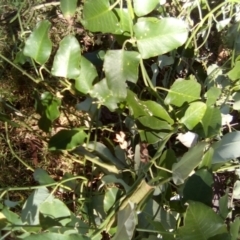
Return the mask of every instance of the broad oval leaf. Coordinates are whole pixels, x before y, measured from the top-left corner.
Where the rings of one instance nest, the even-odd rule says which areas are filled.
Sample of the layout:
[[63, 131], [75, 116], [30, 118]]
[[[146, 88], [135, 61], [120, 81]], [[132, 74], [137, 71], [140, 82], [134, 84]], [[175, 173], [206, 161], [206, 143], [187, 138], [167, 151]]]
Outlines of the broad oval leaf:
[[122, 209], [117, 213], [118, 217], [117, 224], [117, 231], [114, 237], [113, 236], [113, 240], [123, 239], [126, 240], [131, 240], [133, 236], [134, 231], [137, 224], [136, 208], [136, 204], [130, 201], [128, 201], [128, 205], [123, 209]]
[[133, 1], [134, 5], [134, 10], [137, 16], [143, 16], [149, 13], [154, 10], [154, 9], [157, 5], [159, 2], [159, 0], [135, 0]]
[[35, 181], [39, 182], [41, 184], [48, 184], [56, 182], [50, 177], [46, 171], [40, 168], [39, 168], [35, 170], [33, 176]]
[[194, 102], [193, 104], [192, 102], [186, 111], [184, 117], [179, 121], [182, 123], [190, 130], [192, 130], [202, 119], [205, 113], [207, 107], [205, 103], [201, 102]]
[[186, 102], [191, 102], [200, 98], [200, 94], [201, 88], [200, 84], [195, 81], [196, 80], [191, 80], [177, 79], [173, 84], [168, 92], [167, 96], [165, 99], [165, 104], [172, 104], [176, 106], [180, 107]]
[[89, 93], [92, 98], [94, 98], [98, 99], [98, 103], [102, 105], [104, 105], [109, 108], [110, 111], [113, 111], [118, 108], [118, 103], [123, 100], [123, 98], [119, 98], [119, 96], [116, 96], [109, 88], [107, 82], [107, 81], [104, 77], [104, 79], [94, 85], [92, 89], [91, 89]]
[[75, 78], [75, 88], [80, 92], [86, 94], [91, 90], [93, 81], [98, 77], [97, 71], [94, 65], [88, 60], [84, 57], [82, 57], [81, 60], [81, 67], [80, 74], [79, 76]]
[[[188, 240], [199, 239], [197, 240], [211, 239], [211, 237], [221, 234], [228, 233], [227, 230], [226, 226], [223, 219], [209, 207], [202, 203], [198, 202], [189, 201], [189, 205], [187, 209], [186, 214], [184, 221], [184, 226], [179, 228], [178, 233], [178, 235], [179, 239], [184, 240]], [[222, 238], [213, 238], [216, 239], [224, 239]], [[226, 237], [225, 239], [230, 239]]]
[[219, 133], [219, 131], [221, 127], [222, 119], [220, 110], [218, 108], [210, 107], [208, 106], [203, 117], [201, 121], [203, 128], [204, 133], [203, 136], [206, 137], [211, 137]]
[[109, 2], [109, 0], [103, 0], [99, 1], [93, 0], [86, 0], [85, 2], [84, 0], [83, 13], [83, 18], [82, 23], [85, 27], [87, 29], [93, 32], [111, 33], [115, 33], [117, 30], [119, 25], [117, 17], [111, 9]]
[[117, 167], [120, 169], [122, 169], [126, 167], [126, 164], [125, 164], [120, 160], [114, 156], [108, 148], [103, 144], [99, 142], [91, 142], [87, 145], [87, 149], [89, 149], [91, 150], [104, 161], [107, 162], [112, 163]]
[[35, 225], [39, 224], [39, 208], [42, 203], [48, 199], [48, 200], [52, 199], [52, 197], [47, 188], [43, 187], [41, 187], [32, 192], [31, 194], [26, 201], [23, 206], [21, 214], [21, 218], [23, 222], [27, 222], [28, 224]]
[[35, 28], [26, 41], [25, 46], [23, 52], [24, 55], [32, 58], [38, 63], [42, 65], [47, 62], [47, 61], [50, 56], [52, 48], [52, 43], [48, 36], [48, 31], [51, 25], [50, 21], [44, 20], [43, 21], [38, 23]]
[[82, 129], [75, 129], [71, 130], [61, 130], [54, 135], [49, 141], [49, 146], [48, 144], [49, 150], [70, 150], [75, 148], [83, 143], [87, 135], [86, 134]]
[[46, 218], [51, 218], [51, 219], [56, 221], [57, 222], [59, 221], [63, 226], [67, 224], [67, 223], [71, 221], [71, 213], [69, 209], [63, 202], [58, 199], [53, 199], [50, 201], [46, 201], [41, 204], [39, 208], [40, 213]]
[[167, 121], [168, 123], [173, 124], [174, 122], [174, 121], [170, 116], [163, 106], [162, 106], [158, 103], [154, 101], [149, 100], [142, 103], [147, 106], [147, 107], [151, 113], [151, 115], [152, 115], [159, 118]]
[[173, 50], [184, 44], [187, 39], [188, 35], [188, 31], [186, 25], [182, 20], [174, 18], [165, 18], [160, 20], [158, 19], [154, 20], [147, 18], [140, 18], [134, 27], [134, 31], [137, 41], [138, 50], [141, 54], [142, 58], [145, 59], [163, 54]]
[[80, 69], [81, 51], [79, 43], [75, 37], [71, 35], [67, 35], [60, 43], [59, 49], [58, 50], [54, 58], [53, 66], [51, 71], [54, 76], [63, 77], [71, 79], [74, 79], [78, 77], [80, 73]]
[[214, 156], [213, 154], [212, 164], [219, 163], [223, 163], [228, 161], [229, 160], [234, 159], [240, 157], [240, 132], [238, 131], [234, 132], [232, 132], [228, 133], [222, 137], [222, 138], [214, 147], [213, 145], [214, 151]]
[[77, 6], [77, 4], [78, 0], [61, 0], [60, 3], [60, 8], [65, 18], [69, 18], [73, 16], [76, 10]]
[[138, 69], [140, 58], [139, 53], [134, 51], [114, 50], [108, 50], [104, 58], [104, 68], [106, 76], [108, 87], [113, 91], [115, 96], [124, 97], [126, 97], [127, 94], [126, 83], [124, 82], [129, 81], [135, 83], [137, 82], [138, 78]]
[[113, 205], [117, 199], [118, 195], [119, 195], [120, 189], [116, 187], [111, 187], [113, 188], [109, 188], [106, 192], [104, 198], [104, 203], [103, 201], [104, 207], [104, 211], [107, 212]]
[[200, 163], [203, 156], [205, 147], [206, 147], [206, 143], [202, 142], [199, 143], [184, 154], [180, 161], [173, 165], [172, 171], [173, 173], [173, 180], [176, 185], [183, 184], [185, 179], [189, 176], [189, 175], [197, 166]]
[[159, 120], [158, 118], [151, 116], [142, 116], [138, 118], [137, 121], [140, 122], [141, 125], [147, 128], [157, 130], [163, 129], [167, 130], [171, 130], [172, 129], [170, 125], [165, 121]]

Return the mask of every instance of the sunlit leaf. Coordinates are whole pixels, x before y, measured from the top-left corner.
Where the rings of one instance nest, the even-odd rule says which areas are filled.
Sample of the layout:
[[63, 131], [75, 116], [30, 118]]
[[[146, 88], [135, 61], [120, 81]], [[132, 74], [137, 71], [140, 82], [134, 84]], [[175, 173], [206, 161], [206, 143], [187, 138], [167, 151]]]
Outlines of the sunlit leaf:
[[208, 106], [203, 117], [201, 121], [203, 127], [204, 133], [204, 137], [210, 137], [216, 134], [218, 134], [221, 127], [221, 125], [222, 119], [220, 110], [218, 108], [210, 107]]
[[137, 16], [139, 16], [139, 17], [147, 14], [154, 10], [155, 6], [156, 7], [159, 2], [159, 0], [150, 0], [152, 1], [146, 0], [135, 0], [133, 1], [134, 5], [134, 10]]
[[71, 79], [74, 79], [78, 77], [80, 73], [80, 69], [81, 51], [80, 46], [78, 41], [75, 37], [71, 35], [67, 35], [60, 43], [60, 44], [59, 48], [54, 58], [53, 66], [51, 71], [54, 76], [63, 77]]
[[148, 109], [150, 114], [154, 116], [167, 121], [168, 123], [173, 124], [174, 122], [165, 108], [155, 101], [147, 100], [149, 101], [142, 101], [142, 102]]
[[110, 90], [107, 84], [107, 80], [105, 78], [99, 82], [95, 84], [89, 93], [92, 98], [94, 98], [98, 99], [98, 103], [102, 105], [104, 105], [109, 108], [110, 111], [114, 111], [117, 107], [118, 109], [118, 103], [123, 100], [123, 98], [115, 95], [113, 91]]
[[70, 218], [71, 214], [69, 209], [68, 208], [63, 202], [58, 199], [53, 199], [50, 201], [46, 201], [41, 204], [39, 210], [41, 214], [45, 217], [40, 220], [45, 219], [47, 222], [46, 218], [49, 218], [54, 220], [60, 223], [64, 226], [68, 223], [69, 223], [71, 219]]
[[124, 82], [129, 81], [135, 83], [137, 82], [138, 76], [138, 67], [140, 59], [139, 57], [139, 53], [137, 52], [132, 51], [116, 50], [109, 50], [106, 54], [104, 60], [104, 68], [106, 76], [108, 87], [113, 91], [115, 96], [124, 97], [126, 97], [127, 94], [126, 83]]
[[184, 181], [189, 175], [197, 166], [200, 162], [203, 156], [204, 150], [206, 146], [206, 143], [202, 142], [200, 142], [183, 155], [183, 157], [177, 163], [173, 165], [172, 169], [173, 175], [173, 179], [174, 183], [178, 185], [184, 183]]
[[182, 20], [175, 18], [164, 18], [160, 20], [156, 18], [157, 19], [147, 18], [140, 18], [134, 26], [134, 31], [137, 41], [138, 50], [141, 54], [142, 58], [145, 59], [163, 54], [173, 50], [184, 44], [187, 39], [188, 35], [188, 31], [186, 25]]
[[237, 61], [234, 66], [227, 74], [230, 79], [230, 80], [235, 81], [239, 79], [240, 79], [240, 61]]
[[77, 4], [78, 0], [61, 0], [60, 3], [60, 8], [63, 13], [64, 17], [68, 19], [69, 18], [73, 16], [76, 10], [77, 6]]
[[240, 157], [240, 150], [239, 146], [240, 142], [240, 132], [238, 131], [234, 131], [236, 132], [231, 132], [224, 135], [220, 141], [214, 146], [213, 145], [214, 151], [214, 153], [212, 161], [213, 164], [218, 163], [223, 163], [236, 158]]
[[26, 40], [25, 45], [23, 52], [25, 56], [28, 56], [34, 59], [37, 63], [42, 64], [46, 63], [47, 61], [50, 56], [52, 48], [52, 43], [48, 36], [48, 31], [51, 25], [50, 21], [44, 20], [43, 21], [38, 23], [33, 31], [30, 35], [28, 39]]
[[114, 33], [116, 32], [119, 25], [117, 17], [111, 9], [109, 2], [109, 0], [103, 0], [99, 1], [93, 0], [86, 0], [85, 2], [84, 0], [83, 13], [83, 17], [82, 22], [86, 29], [87, 29], [93, 32]]
[[88, 60], [84, 57], [82, 57], [81, 60], [81, 67], [80, 74], [79, 76], [75, 78], [75, 88], [80, 92], [86, 94], [91, 90], [93, 81], [98, 77], [98, 75], [95, 66]]
[[134, 203], [129, 201], [128, 205], [123, 209], [118, 212], [117, 229], [117, 231], [114, 237], [113, 236], [113, 240], [123, 239], [126, 240], [131, 240], [134, 232], [135, 231], [135, 227], [137, 224], [136, 209], [135, 209], [136, 207]]
[[215, 104], [221, 93], [221, 90], [219, 88], [212, 86], [214, 87], [212, 87], [208, 90], [206, 94], [207, 100], [206, 104], [210, 106], [211, 105]]
[[[141, 125], [147, 128], [157, 130], [163, 129], [170, 130], [172, 129], [170, 125], [165, 121], [159, 120], [158, 118], [151, 116], [142, 116], [137, 119], [137, 120]], [[140, 126], [139, 128], [141, 128]]]
[[21, 218], [23, 222], [27, 222], [28, 224], [35, 225], [39, 224], [39, 208], [42, 203], [47, 199], [52, 199], [52, 197], [49, 192], [47, 188], [43, 187], [37, 189], [33, 192], [31, 194], [28, 198], [23, 207], [21, 214]]
[[165, 99], [165, 104], [172, 104], [176, 106], [180, 107], [186, 102], [191, 102], [200, 98], [200, 94], [201, 88], [200, 84], [195, 81], [196, 80], [191, 80], [177, 79], [173, 84], [168, 92], [167, 96]]
[[202, 119], [205, 113], [207, 107], [205, 103], [201, 102], [194, 102], [193, 104], [192, 102], [186, 111], [183, 118], [180, 119], [180, 122], [184, 124], [189, 130], [192, 130]]

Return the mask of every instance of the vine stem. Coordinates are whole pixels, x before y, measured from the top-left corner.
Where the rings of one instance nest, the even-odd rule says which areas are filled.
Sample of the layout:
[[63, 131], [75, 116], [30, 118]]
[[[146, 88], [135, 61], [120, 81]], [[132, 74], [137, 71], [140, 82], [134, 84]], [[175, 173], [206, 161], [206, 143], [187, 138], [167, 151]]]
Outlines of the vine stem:
[[15, 68], [19, 70], [21, 73], [22, 71], [22, 74], [27, 76], [29, 78], [36, 83], [38, 83], [42, 81], [43, 80], [33, 78], [33, 77], [21, 68], [15, 64], [11, 61], [9, 60], [0, 53], [0, 58], [1, 58], [5, 61], [11, 65]]
[[12, 147], [11, 142], [9, 138], [8, 131], [8, 125], [6, 121], [5, 123], [5, 127], [6, 137], [7, 143], [11, 152], [13, 156], [19, 160], [19, 162], [21, 162], [27, 169], [32, 171], [33, 173], [34, 171], [34, 169], [23, 160], [16, 154]]

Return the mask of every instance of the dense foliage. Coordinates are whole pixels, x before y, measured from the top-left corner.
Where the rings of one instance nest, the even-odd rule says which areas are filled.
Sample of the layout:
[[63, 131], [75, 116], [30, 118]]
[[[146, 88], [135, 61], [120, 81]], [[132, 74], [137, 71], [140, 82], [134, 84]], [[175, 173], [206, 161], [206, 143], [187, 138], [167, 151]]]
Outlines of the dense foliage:
[[[9, 129], [26, 128], [47, 146], [47, 151], [55, 153], [61, 160], [66, 159], [74, 166], [74, 170], [67, 170], [58, 178], [51, 175], [50, 169], [32, 164], [18, 156], [9, 143], [9, 152], [34, 176], [28, 186], [8, 186], [1, 189], [0, 217], [1, 239], [69, 239], [122, 239], [206, 240], [239, 240], [240, 219], [237, 202], [240, 198], [240, 174], [239, 170], [240, 144], [239, 118], [240, 102], [240, 62], [239, 58], [240, 46], [240, 5], [238, 0], [213, 1], [207, 0], [177, 0], [173, 1], [155, 0], [83, 0], [61, 0], [60, 2], [38, 1], [33, 5], [27, 1], [19, 2], [14, 13], [4, 17], [1, 21], [6, 24], [18, 23], [17, 45], [11, 56], [1, 53], [1, 64], [12, 68], [25, 76], [33, 87], [34, 91], [29, 93], [29, 98], [34, 99], [38, 125], [37, 129], [21, 120], [23, 116], [19, 110], [10, 106], [8, 96], [1, 97], [1, 101], [13, 109], [11, 114], [7, 111], [0, 112], [0, 119], [5, 125], [5, 134], [8, 144], [10, 140]], [[15, 193], [25, 191], [27, 197], [20, 200]], [[215, 184], [221, 178], [227, 179], [228, 183]], [[67, 124], [60, 123], [65, 116]]]

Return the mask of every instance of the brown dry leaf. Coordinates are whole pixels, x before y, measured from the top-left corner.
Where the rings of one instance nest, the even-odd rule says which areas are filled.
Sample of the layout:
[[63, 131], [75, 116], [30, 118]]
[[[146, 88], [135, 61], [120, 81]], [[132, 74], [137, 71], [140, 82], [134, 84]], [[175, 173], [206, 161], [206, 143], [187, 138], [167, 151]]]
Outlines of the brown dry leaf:
[[147, 148], [148, 144], [144, 142], [141, 142], [140, 145], [140, 157], [141, 161], [145, 163], [149, 162], [149, 153]]

